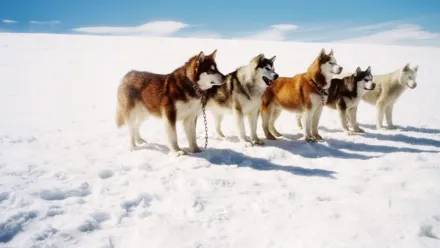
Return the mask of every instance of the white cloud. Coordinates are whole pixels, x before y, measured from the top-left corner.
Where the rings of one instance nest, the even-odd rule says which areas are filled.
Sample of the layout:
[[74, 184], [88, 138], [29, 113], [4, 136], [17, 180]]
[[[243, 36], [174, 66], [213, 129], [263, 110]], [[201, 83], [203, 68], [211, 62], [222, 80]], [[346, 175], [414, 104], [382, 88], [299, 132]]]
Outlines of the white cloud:
[[49, 21], [37, 21], [33, 20], [28, 23], [32, 24], [45, 25], [54, 25], [61, 24], [61, 22], [57, 20]]
[[298, 29], [298, 26], [297, 25], [289, 24], [278, 24], [274, 25], [271, 25], [270, 28], [275, 29], [287, 31], [294, 30]]
[[352, 27], [347, 29], [347, 30], [356, 31], [361, 31], [376, 30], [391, 27], [396, 25], [397, 24], [401, 23], [401, 21], [391, 21], [389, 22], [385, 22], [368, 25], [362, 26]]
[[378, 32], [374, 33], [336, 41], [336, 42], [341, 43], [360, 43], [379, 44], [398, 45], [402, 44], [409, 45], [415, 45], [432, 44], [436, 44], [440, 47], [440, 33], [436, 33], [424, 30], [421, 26], [417, 25], [409, 24], [400, 24], [390, 29], [377, 31]]
[[204, 39], [202, 38], [209, 39], [218, 39], [222, 38], [222, 35], [219, 33], [208, 31], [195, 31], [193, 32], [189, 32], [182, 34], [178, 35], [181, 37], [194, 38], [199, 38]]
[[240, 39], [261, 40], [272, 40], [279, 41], [286, 40], [287, 36], [290, 32], [295, 30], [298, 29], [298, 26], [291, 24], [277, 24], [273, 25], [270, 25], [268, 29], [256, 32], [256, 33], [251, 35], [239, 38]]
[[156, 21], [152, 22], [146, 23], [142, 25], [130, 27], [114, 27], [108, 26], [86, 27], [82, 27], [73, 29], [73, 31], [77, 32], [93, 34], [122, 35], [133, 35], [156, 36], [168, 36], [182, 29], [189, 27], [190, 25], [181, 22], [171, 21]]
[[18, 22], [14, 20], [5, 19], [3, 20], [2, 21], [2, 22], [8, 24], [13, 24]]

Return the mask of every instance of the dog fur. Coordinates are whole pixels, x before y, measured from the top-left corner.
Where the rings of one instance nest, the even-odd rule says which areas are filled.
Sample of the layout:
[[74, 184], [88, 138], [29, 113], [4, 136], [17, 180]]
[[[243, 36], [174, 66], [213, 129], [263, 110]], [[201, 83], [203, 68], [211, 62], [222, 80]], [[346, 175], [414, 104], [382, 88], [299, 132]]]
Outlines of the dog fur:
[[[331, 85], [328, 91], [328, 97], [326, 106], [330, 108], [338, 111], [343, 131], [350, 135], [354, 133], [348, 129], [347, 120], [348, 119], [354, 132], [361, 133], [365, 131], [358, 126], [356, 115], [358, 105], [364, 95], [369, 91], [374, 90], [375, 86], [371, 72], [371, 68], [370, 66], [363, 72], [359, 66], [355, 72], [342, 78], [333, 78], [331, 81]], [[299, 127], [302, 128], [301, 121], [300, 122], [301, 115], [297, 115], [298, 120], [297, 122]]]
[[318, 132], [318, 126], [323, 107], [323, 102], [327, 100], [326, 92], [330, 86], [333, 75], [341, 73], [343, 68], [337, 64], [333, 50], [327, 55], [323, 48], [308, 69], [306, 72], [290, 77], [281, 77], [274, 81], [271, 87], [267, 88], [262, 100], [261, 109], [262, 124], [265, 135], [267, 139], [272, 140], [282, 135], [276, 129], [274, 125], [282, 110], [299, 113], [303, 116], [304, 138], [307, 142], [317, 141], [322, 139]]
[[117, 127], [120, 127], [127, 123], [130, 130], [131, 140], [131, 151], [137, 148], [136, 143], [147, 143], [140, 136], [139, 130], [142, 123], [149, 117], [155, 117], [163, 120], [165, 131], [168, 141], [170, 152], [177, 156], [187, 154], [179, 146], [177, 141], [176, 126], [177, 121], [183, 121], [184, 128], [188, 141], [190, 151], [195, 153], [201, 151], [196, 142], [196, 131], [197, 117], [201, 112], [201, 95], [199, 90], [203, 91], [208, 89], [215, 85], [222, 85], [225, 76], [218, 70], [215, 60], [216, 50], [207, 56], [202, 52], [192, 57], [182, 66], [168, 74], [158, 74], [142, 71], [130, 71], [123, 77], [117, 92], [118, 102], [116, 116]]
[[[221, 129], [221, 123], [225, 114], [233, 114], [240, 141], [244, 143], [246, 147], [256, 144], [264, 144], [258, 137], [256, 132], [261, 99], [266, 89], [278, 76], [274, 69], [274, 63], [276, 56], [274, 56], [270, 59], [265, 58], [263, 53], [253, 58], [248, 65], [240, 67], [226, 76], [225, 83], [220, 86], [215, 86], [207, 90], [207, 108], [213, 115], [215, 122], [217, 135], [220, 137], [225, 137]], [[247, 117], [250, 129], [250, 141], [246, 137], [244, 122], [245, 115]]]
[[416, 79], [417, 77], [418, 65], [411, 68], [409, 62], [406, 65], [388, 74], [376, 75], [373, 76], [373, 80], [377, 87], [372, 91], [365, 94], [362, 99], [369, 104], [376, 106], [377, 115], [376, 116], [376, 130], [385, 129], [382, 125], [384, 116], [385, 114], [388, 129], [394, 129], [398, 128], [393, 124], [392, 118], [394, 105], [404, 91], [405, 92], [408, 88], [412, 89], [416, 88], [417, 84]]

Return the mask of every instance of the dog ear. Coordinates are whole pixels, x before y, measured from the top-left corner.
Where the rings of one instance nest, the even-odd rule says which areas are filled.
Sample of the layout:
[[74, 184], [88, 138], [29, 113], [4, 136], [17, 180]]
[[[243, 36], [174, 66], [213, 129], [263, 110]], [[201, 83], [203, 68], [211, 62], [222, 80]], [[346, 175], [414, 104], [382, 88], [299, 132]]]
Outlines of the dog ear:
[[332, 48], [329, 54], [327, 55], [332, 56], [334, 55], [334, 52]]
[[325, 50], [326, 49], [322, 48], [319, 54], [319, 58], [323, 58], [325, 55]]
[[354, 74], [356, 76], [358, 76], [361, 72], [361, 68], [359, 67], [358, 66]]
[[198, 56], [198, 60], [197, 60], [199, 64], [203, 62], [205, 58], [205, 56], [203, 52], [204, 51], [201, 51]]
[[371, 74], [371, 67], [369, 65], [368, 68], [366, 70], [367, 73]]
[[211, 56], [214, 60], [216, 55], [217, 50], [216, 48], [209, 56], [210, 58]]
[[410, 66], [408, 62], [403, 69], [403, 71], [408, 71], [410, 68]]
[[273, 64], [276, 58], [276, 56], [273, 56], [270, 60], [272, 64]]
[[418, 65], [417, 65], [412, 69], [416, 72], [418, 71]]
[[254, 69], [255, 68], [256, 68], [261, 60], [264, 58], [264, 54], [262, 53], [252, 59], [251, 63]]

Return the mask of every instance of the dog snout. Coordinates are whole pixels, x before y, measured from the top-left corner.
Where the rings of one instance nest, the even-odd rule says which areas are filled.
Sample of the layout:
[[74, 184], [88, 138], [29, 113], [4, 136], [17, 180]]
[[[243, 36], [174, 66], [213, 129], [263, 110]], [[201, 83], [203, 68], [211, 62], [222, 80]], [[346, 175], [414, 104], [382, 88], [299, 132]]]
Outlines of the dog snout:
[[273, 77], [275, 81], [279, 76], [277, 73], [276, 73], [275, 72]]
[[340, 74], [343, 70], [343, 67], [341, 66], [339, 66], [339, 72]]

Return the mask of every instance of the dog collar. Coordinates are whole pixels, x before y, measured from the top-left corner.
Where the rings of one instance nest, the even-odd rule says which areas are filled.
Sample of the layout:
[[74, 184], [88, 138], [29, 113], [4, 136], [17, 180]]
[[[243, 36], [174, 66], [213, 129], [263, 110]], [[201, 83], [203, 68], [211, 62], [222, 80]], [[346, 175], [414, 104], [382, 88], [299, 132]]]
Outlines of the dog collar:
[[314, 82], [315, 86], [320, 94], [323, 95], [328, 95], [327, 91], [325, 90], [320, 86]]
[[315, 86], [319, 93], [321, 98], [322, 104], [325, 105], [326, 103], [325, 98], [324, 100], [324, 95], [327, 96], [328, 94], [326, 90], [325, 90], [321, 87], [315, 82], [314, 81], [312, 82], [316, 85]]

